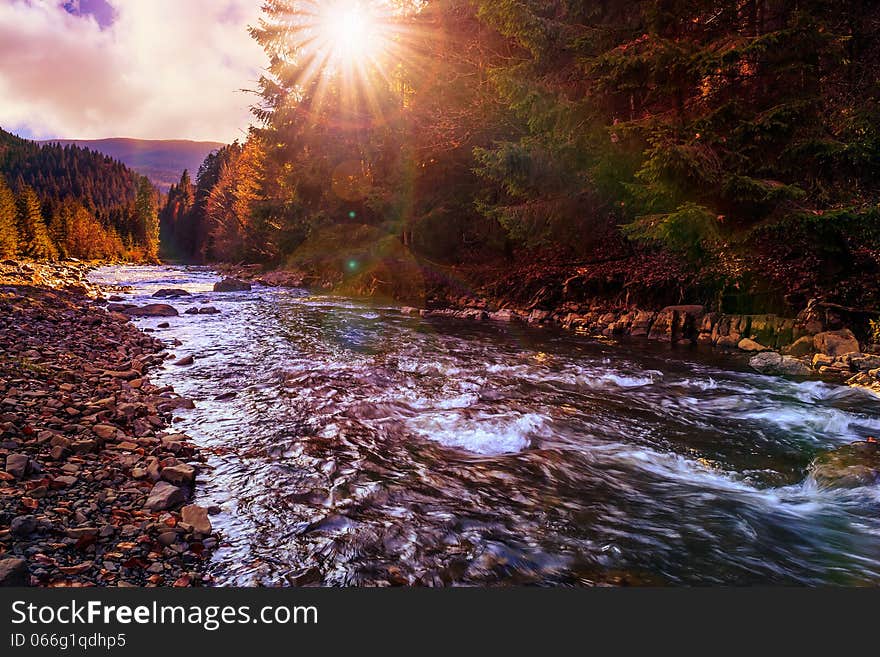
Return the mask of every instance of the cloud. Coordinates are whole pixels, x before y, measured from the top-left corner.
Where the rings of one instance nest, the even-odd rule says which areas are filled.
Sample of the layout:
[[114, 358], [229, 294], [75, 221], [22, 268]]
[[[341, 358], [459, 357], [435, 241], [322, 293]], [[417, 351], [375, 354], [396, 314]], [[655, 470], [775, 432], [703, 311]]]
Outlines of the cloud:
[[44, 138], [99, 138], [103, 137], [178, 138], [229, 141], [241, 136], [249, 123], [248, 107], [255, 99], [239, 90], [254, 87], [266, 60], [260, 48], [248, 35], [246, 27], [258, 20], [260, 3], [255, 0], [104, 0], [100, 2], [63, 2], [48, 0], [1, 0], [0, 5], [0, 126]]

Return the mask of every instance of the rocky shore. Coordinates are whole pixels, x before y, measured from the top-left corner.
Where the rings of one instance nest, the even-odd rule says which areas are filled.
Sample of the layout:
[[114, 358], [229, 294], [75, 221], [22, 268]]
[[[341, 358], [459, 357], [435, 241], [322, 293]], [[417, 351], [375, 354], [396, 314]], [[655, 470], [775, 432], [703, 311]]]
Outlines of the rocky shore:
[[533, 325], [554, 325], [594, 337], [631, 337], [684, 346], [705, 346], [747, 356], [753, 369], [765, 374], [800, 377], [819, 377], [832, 381], [867, 387], [880, 392], [880, 344], [860, 344], [853, 332], [843, 326], [840, 318], [819, 311], [818, 307], [809, 308], [797, 318], [784, 318], [773, 315], [731, 315], [709, 312], [701, 305], [687, 305], [668, 307], [657, 311], [636, 309], [612, 310], [595, 307], [564, 306], [556, 310], [504, 308], [496, 311], [489, 301], [471, 298], [449, 299], [447, 307], [428, 309], [404, 308], [405, 313], [431, 317], [450, 317], [480, 321], [520, 322]]
[[[428, 317], [448, 317], [479, 321], [519, 322], [534, 325], [554, 325], [583, 334], [599, 338], [630, 337], [685, 346], [709, 347], [749, 357], [751, 366], [757, 371], [770, 375], [819, 378], [868, 388], [880, 393], [880, 344], [861, 343], [847, 324], [846, 310], [813, 301], [798, 317], [788, 318], [772, 315], [734, 315], [708, 311], [703, 305], [679, 305], [656, 310], [633, 308], [611, 308], [600, 300], [593, 303], [563, 303], [548, 308], [538, 303], [526, 308], [512, 307], [502, 299], [444, 295], [432, 300], [426, 308], [404, 307], [403, 312]], [[315, 287], [316, 279], [302, 272], [281, 270], [266, 272], [259, 266], [221, 265], [218, 270], [231, 277], [270, 287]]]
[[37, 586], [197, 586], [210, 583], [204, 564], [218, 542], [207, 509], [189, 503], [204, 459], [186, 436], [168, 431], [174, 410], [193, 403], [150, 383], [148, 373], [169, 358], [161, 342], [137, 330], [128, 315], [109, 311], [100, 291], [88, 284], [86, 264], [41, 265], [0, 262], [0, 585]]

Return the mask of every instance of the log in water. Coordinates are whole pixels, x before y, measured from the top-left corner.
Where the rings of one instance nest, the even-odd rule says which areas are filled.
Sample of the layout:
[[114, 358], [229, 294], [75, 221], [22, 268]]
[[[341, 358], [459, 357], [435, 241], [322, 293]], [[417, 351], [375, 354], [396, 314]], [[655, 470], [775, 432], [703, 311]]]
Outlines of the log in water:
[[[205, 269], [113, 267], [96, 271], [95, 282], [132, 285], [134, 301], [144, 303], [161, 288], [183, 288], [192, 294], [170, 301], [182, 314], [177, 318], [141, 318], [136, 322], [170, 344], [178, 358], [193, 356], [193, 366], [169, 366], [153, 378], [198, 401], [196, 410], [180, 412], [175, 429], [188, 433], [212, 455], [198, 494], [201, 505], [219, 505], [224, 511], [213, 520], [226, 539], [211, 565], [219, 583], [241, 585], [749, 584], [880, 585], [880, 487], [876, 484], [839, 489], [818, 487], [808, 472], [814, 457], [880, 433], [880, 401], [868, 392], [816, 382], [797, 382], [761, 376], [716, 355], [646, 344], [609, 344], [559, 332], [508, 324], [423, 319], [344, 298], [310, 297], [305, 290], [258, 288], [247, 292], [213, 293], [218, 276]], [[219, 314], [184, 314], [210, 304]]]

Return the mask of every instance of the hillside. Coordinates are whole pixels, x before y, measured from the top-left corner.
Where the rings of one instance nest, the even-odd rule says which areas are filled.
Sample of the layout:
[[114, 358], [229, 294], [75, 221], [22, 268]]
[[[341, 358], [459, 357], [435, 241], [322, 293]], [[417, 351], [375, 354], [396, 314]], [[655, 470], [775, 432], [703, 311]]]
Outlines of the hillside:
[[225, 145], [217, 142], [200, 142], [184, 140], [144, 140], [124, 138], [111, 138], [98, 140], [51, 140], [40, 143], [58, 143], [64, 145], [70, 144], [97, 151], [121, 162], [141, 174], [146, 176], [162, 191], [167, 193], [171, 185], [178, 181], [183, 170], [187, 169], [195, 173], [208, 154]]
[[23, 139], [0, 129], [0, 209], [0, 219], [6, 230], [0, 231], [0, 252], [9, 257], [23, 256], [35, 259], [53, 260], [58, 257], [99, 258], [123, 258], [153, 261], [158, 247], [157, 192], [149, 180], [110, 156], [77, 145], [43, 144]]

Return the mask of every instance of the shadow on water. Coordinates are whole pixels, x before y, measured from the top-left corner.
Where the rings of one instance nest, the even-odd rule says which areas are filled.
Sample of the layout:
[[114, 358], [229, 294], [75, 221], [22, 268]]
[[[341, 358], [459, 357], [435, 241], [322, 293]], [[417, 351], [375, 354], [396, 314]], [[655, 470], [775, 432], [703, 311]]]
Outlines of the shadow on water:
[[810, 461], [822, 451], [880, 433], [880, 402], [866, 393], [816, 382], [798, 383], [765, 377], [719, 362], [718, 357], [637, 344], [611, 345], [560, 332], [509, 325], [421, 319], [345, 299], [309, 297], [305, 291], [268, 289], [221, 295], [210, 292], [217, 277], [202, 268], [109, 268], [95, 272], [94, 280], [130, 285], [137, 302], [163, 287], [184, 287], [194, 295], [173, 302], [179, 309], [210, 302], [222, 314], [179, 317], [163, 330], [153, 318], [138, 321], [163, 339], [183, 342], [175, 354], [196, 356], [195, 366], [157, 371], [153, 379], [197, 400], [197, 410], [182, 413], [174, 428], [190, 434], [211, 455], [200, 493], [203, 504], [216, 503], [224, 510], [214, 521], [226, 538], [212, 565], [219, 583], [243, 585], [358, 585], [818, 584], [880, 585], [880, 492], [876, 486], [846, 491], [820, 491], [804, 481]]

